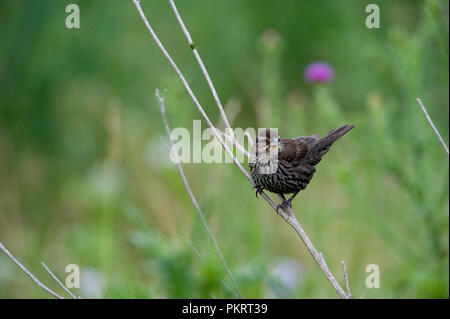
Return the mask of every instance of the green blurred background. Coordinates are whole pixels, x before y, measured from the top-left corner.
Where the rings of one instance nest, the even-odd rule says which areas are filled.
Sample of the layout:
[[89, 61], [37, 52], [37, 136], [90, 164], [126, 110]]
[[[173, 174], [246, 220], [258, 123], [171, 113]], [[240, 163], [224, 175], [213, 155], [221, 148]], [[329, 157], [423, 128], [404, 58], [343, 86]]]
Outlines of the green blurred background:
[[[358, 1], [180, 0], [176, 2], [235, 127], [278, 127], [281, 136], [292, 137], [326, 132], [349, 122], [357, 127], [334, 146], [320, 166], [312, 182], [293, 202], [294, 212], [342, 285], [341, 259], [346, 261], [353, 295], [357, 298], [449, 298], [449, 244], [448, 159], [414, 99], [420, 96], [444, 138], [448, 142], [449, 122], [449, 8], [448, 1]], [[237, 295], [200, 221], [161, 138], [167, 139], [153, 90], [164, 90], [170, 126], [192, 128], [192, 119], [202, 119], [175, 74], [150, 37], [132, 1], [74, 1], [81, 10], [81, 29], [67, 29], [65, 7], [73, 1], [0, 1], [0, 241], [42, 281], [64, 294], [40, 265], [42, 260], [64, 281], [66, 264], [78, 264], [81, 271], [81, 287], [73, 292], [85, 298], [231, 298]], [[333, 298], [338, 297], [294, 231], [261, 199], [256, 199], [252, 188], [233, 164], [187, 164], [183, 167], [244, 298]], [[218, 110], [167, 1], [140, 1], [150, 22], [188, 79], [212, 120], [220, 126]], [[0, 251], [0, 298], [50, 298]], [[322, 60], [334, 67], [335, 79], [324, 86], [307, 83], [302, 74], [309, 63]], [[380, 6], [381, 29], [365, 28], [365, 6], [372, 2]], [[380, 268], [380, 289], [366, 289], [366, 265], [377, 264]]]

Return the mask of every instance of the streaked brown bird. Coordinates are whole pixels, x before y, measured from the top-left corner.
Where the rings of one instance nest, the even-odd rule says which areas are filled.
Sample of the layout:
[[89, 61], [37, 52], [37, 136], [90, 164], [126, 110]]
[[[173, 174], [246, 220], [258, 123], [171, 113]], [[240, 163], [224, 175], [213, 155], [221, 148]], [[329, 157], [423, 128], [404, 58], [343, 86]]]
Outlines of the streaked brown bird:
[[[259, 134], [256, 140], [255, 153], [251, 160], [249, 165], [252, 178], [256, 185], [256, 197], [265, 189], [271, 192], [281, 194], [284, 200], [277, 208], [286, 208], [291, 205], [292, 200], [301, 190], [305, 189], [311, 180], [316, 170], [316, 165], [321, 161], [323, 156], [329, 151], [331, 145], [337, 140], [355, 127], [352, 125], [345, 125], [337, 129], [330, 131], [326, 136], [322, 138], [318, 135], [307, 136], [290, 139], [280, 138], [276, 132], [271, 130], [266, 130]], [[284, 197], [284, 194], [293, 194], [287, 201]]]

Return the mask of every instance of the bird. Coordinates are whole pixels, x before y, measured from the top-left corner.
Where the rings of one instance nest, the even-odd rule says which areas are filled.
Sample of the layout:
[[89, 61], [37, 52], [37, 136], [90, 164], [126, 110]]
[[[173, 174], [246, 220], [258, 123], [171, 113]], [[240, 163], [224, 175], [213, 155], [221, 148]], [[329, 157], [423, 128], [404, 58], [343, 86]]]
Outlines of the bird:
[[[299, 192], [307, 187], [316, 171], [316, 165], [321, 161], [323, 156], [328, 152], [332, 144], [355, 127], [353, 125], [345, 125], [329, 132], [326, 136], [322, 138], [317, 134], [309, 136], [303, 136], [291, 139], [287, 138], [282, 138], [273, 130], [264, 130], [257, 136], [253, 154], [249, 162], [251, 176], [255, 185], [256, 193], [256, 198], [262, 191], [267, 190], [273, 193], [280, 194], [283, 199], [282, 203], [277, 206], [277, 211], [281, 208], [284, 210], [291, 206], [291, 202]], [[287, 201], [283, 194], [293, 194]]]

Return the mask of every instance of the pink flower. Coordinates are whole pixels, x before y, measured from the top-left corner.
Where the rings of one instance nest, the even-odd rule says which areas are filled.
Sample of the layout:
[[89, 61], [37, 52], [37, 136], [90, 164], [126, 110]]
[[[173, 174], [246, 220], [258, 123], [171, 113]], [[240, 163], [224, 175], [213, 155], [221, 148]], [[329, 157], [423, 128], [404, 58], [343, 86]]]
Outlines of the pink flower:
[[324, 62], [315, 62], [310, 64], [309, 64], [305, 70], [304, 74], [305, 78], [308, 82], [317, 83], [317, 82], [322, 83], [328, 82], [332, 80], [334, 77], [334, 72], [331, 66]]

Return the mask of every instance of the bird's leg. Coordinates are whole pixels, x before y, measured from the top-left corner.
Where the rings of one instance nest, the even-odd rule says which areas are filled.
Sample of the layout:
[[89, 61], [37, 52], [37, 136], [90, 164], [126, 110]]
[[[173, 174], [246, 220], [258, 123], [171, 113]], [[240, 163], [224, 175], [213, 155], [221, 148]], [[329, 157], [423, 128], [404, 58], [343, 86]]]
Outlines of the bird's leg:
[[291, 203], [292, 201], [299, 192], [300, 191], [296, 191], [287, 201], [285, 198], [283, 194], [280, 194], [284, 201], [277, 206], [277, 212], [279, 208], [282, 208], [284, 210], [291, 206]]
[[290, 206], [291, 206], [291, 203], [296, 196], [299, 192], [298, 190], [297, 192], [296, 192], [288, 199], [286, 204]]
[[259, 193], [260, 195], [264, 189], [264, 187], [262, 186], [254, 186], [254, 187], [256, 190], [256, 196], [257, 198]]
[[287, 201], [285, 196], [284, 195], [284, 194], [279, 193], [278, 195], [282, 200], [282, 202], [281, 203], [277, 205], [277, 213], [281, 207], [282, 208], [283, 208], [282, 205], [284, 203]]

